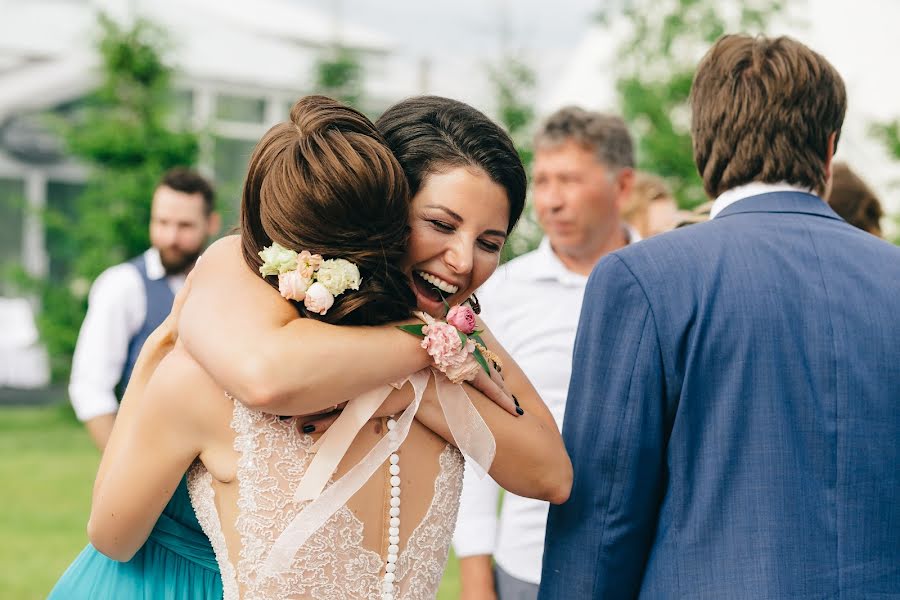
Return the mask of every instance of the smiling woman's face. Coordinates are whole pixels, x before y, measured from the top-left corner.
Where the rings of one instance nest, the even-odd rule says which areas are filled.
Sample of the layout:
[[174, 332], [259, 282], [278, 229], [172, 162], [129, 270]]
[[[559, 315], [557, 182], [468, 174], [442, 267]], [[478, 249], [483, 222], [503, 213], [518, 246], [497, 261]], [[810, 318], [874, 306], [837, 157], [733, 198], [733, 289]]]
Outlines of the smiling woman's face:
[[444, 300], [451, 306], [461, 303], [480, 287], [497, 268], [509, 221], [509, 203], [505, 189], [493, 181], [480, 169], [469, 167], [457, 167], [450, 170], [429, 175], [424, 179], [419, 191], [412, 200], [410, 218], [411, 231], [407, 267], [411, 271], [413, 287], [419, 309], [437, 317], [445, 315]]

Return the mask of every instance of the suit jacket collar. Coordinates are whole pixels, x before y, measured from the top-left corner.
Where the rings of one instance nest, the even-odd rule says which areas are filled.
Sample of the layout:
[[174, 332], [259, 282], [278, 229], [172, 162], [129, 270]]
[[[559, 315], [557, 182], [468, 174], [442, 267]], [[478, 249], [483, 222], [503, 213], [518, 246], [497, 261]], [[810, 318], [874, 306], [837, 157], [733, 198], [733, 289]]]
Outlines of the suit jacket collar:
[[814, 215], [838, 220], [842, 220], [824, 200], [814, 194], [795, 191], [765, 193], [745, 198], [728, 206], [720, 212], [716, 219], [724, 218], [738, 214], [753, 213], [797, 213]]

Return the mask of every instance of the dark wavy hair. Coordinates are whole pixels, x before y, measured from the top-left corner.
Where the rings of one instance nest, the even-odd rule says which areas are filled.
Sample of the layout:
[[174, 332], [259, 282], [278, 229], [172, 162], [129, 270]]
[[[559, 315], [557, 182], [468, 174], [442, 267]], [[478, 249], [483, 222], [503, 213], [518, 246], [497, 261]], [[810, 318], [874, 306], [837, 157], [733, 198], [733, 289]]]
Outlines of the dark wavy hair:
[[[324, 316], [308, 312], [302, 303], [294, 303], [300, 314], [332, 323], [353, 324], [376, 324], [399, 320], [409, 316], [415, 300], [408, 278], [401, 268], [409, 236], [408, 218], [409, 188], [402, 168], [371, 121], [358, 111], [324, 96], [308, 96], [299, 100], [292, 108], [289, 121], [275, 125], [265, 134], [253, 151], [243, 190], [239, 225], [244, 259], [257, 274], [262, 263], [258, 253], [273, 242], [296, 251], [307, 250], [326, 258], [342, 258], [357, 264], [363, 280], [358, 291], [348, 291], [336, 297], [334, 304]], [[277, 289], [277, 277], [271, 276], [265, 280]]]
[[505, 131], [481, 112], [462, 102], [438, 96], [420, 96], [404, 100], [390, 107], [376, 122], [376, 126], [383, 136], [404, 170], [412, 196], [417, 193], [428, 175], [445, 171], [455, 167], [474, 167], [480, 169], [505, 190], [510, 204], [510, 217], [507, 232], [512, 231], [524, 209], [527, 183], [524, 167], [512, 141]]

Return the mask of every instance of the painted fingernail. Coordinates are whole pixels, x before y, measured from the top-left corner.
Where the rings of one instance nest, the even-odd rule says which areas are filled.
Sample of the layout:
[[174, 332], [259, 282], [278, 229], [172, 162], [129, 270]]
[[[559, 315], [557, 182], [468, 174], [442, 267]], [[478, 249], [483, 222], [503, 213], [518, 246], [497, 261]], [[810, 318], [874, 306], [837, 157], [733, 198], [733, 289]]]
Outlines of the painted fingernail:
[[308, 425], [304, 425], [302, 429], [303, 433], [309, 434], [315, 431], [315, 425], [309, 424]]
[[524, 410], [520, 407], [517, 406], [516, 409], [517, 414], [521, 416], [524, 415]]
[[516, 406], [519, 407], [520, 405], [515, 395], [512, 395], [512, 397]]

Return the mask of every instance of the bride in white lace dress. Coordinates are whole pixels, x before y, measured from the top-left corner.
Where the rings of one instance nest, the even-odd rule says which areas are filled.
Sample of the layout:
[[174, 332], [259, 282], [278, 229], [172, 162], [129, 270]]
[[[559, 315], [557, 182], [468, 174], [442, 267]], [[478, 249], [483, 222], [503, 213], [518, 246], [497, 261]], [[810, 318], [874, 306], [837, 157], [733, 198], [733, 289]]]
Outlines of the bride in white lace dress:
[[[333, 333], [354, 328], [326, 326], [329, 336], [279, 336], [297, 322], [297, 312], [335, 323], [365, 325], [404, 318], [413, 303], [432, 314], [443, 315], [443, 296], [456, 305], [493, 273], [506, 234], [521, 212], [521, 201], [475, 160], [425, 168], [413, 182], [413, 208], [408, 208], [402, 174], [369, 122], [353, 110], [319, 99], [302, 99], [292, 112], [292, 122], [272, 129], [255, 149], [244, 191], [241, 238], [224, 238], [210, 249], [193, 279], [182, 319], [198, 329], [188, 352], [180, 343], [161, 363], [144, 390], [131, 391], [117, 421], [115, 451], [98, 474], [89, 530], [92, 542], [107, 555], [126, 558], [140, 546], [182, 473], [190, 466], [189, 487], [197, 515], [217, 551], [226, 598], [433, 598], [440, 582], [456, 517], [463, 462], [457, 445], [465, 447], [468, 430], [453, 429], [441, 405], [438, 387], [463, 389], [426, 370], [398, 378], [400, 364], [407, 374], [428, 364], [428, 357], [393, 359], [418, 345], [392, 327], [353, 333], [389, 341], [365, 362], [342, 360], [347, 340]], [[504, 365], [505, 386], [515, 392], [521, 406], [505, 410], [473, 388], [466, 386], [476, 419], [489, 430], [497, 449], [488, 471], [499, 483], [518, 494], [563, 502], [571, 484], [572, 470], [551, 416], [519, 369], [485, 329], [482, 339]], [[260, 263], [255, 254], [274, 240], [286, 247], [356, 263], [363, 277], [358, 289], [323, 297], [310, 286], [302, 304], [286, 302], [253, 271]], [[271, 414], [308, 414], [351, 397], [376, 394], [378, 407], [371, 419], [367, 413], [338, 455], [336, 470], [325, 469], [324, 489], [298, 499], [298, 487], [324, 452], [313, 445], [335, 415], [288, 421]], [[330, 385], [301, 386], [321, 373], [337, 374]], [[412, 236], [406, 250], [406, 210], [411, 210]], [[303, 296], [288, 280], [282, 295]], [[495, 397], [506, 396], [483, 381], [478, 385]], [[404, 380], [401, 389], [385, 388], [385, 381]], [[248, 328], [260, 341], [244, 344]], [[246, 376], [248, 363], [263, 380]], [[223, 334], [239, 342], [220, 343]]]

